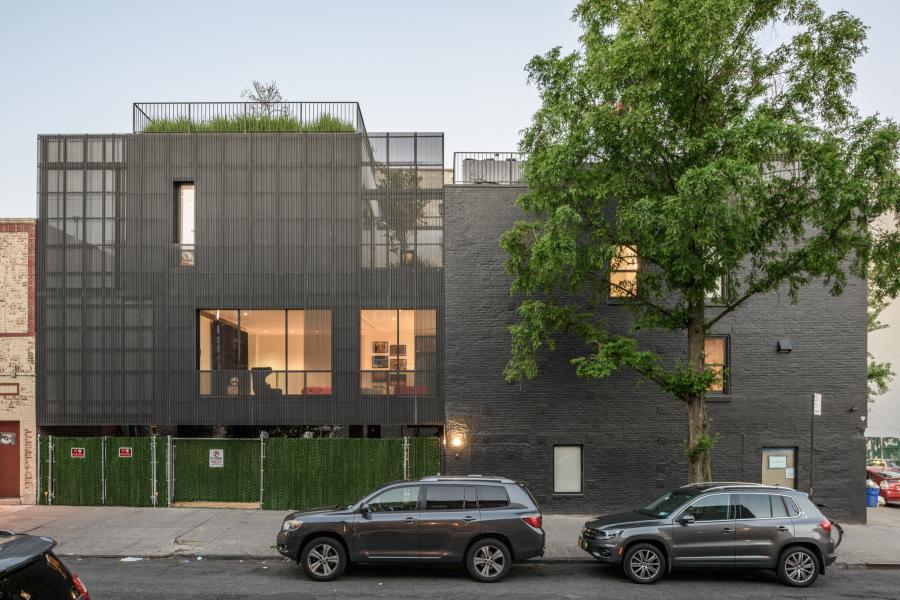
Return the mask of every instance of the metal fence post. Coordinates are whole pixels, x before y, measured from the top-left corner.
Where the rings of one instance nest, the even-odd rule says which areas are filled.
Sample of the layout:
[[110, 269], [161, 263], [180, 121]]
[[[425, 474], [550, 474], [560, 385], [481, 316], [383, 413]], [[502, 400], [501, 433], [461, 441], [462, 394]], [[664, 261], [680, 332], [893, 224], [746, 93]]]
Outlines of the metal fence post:
[[37, 457], [36, 471], [36, 479], [37, 483], [36, 488], [36, 506], [41, 504], [40, 500], [41, 472], [41, 436], [38, 434], [37, 438], [36, 459]]
[[100, 495], [101, 505], [105, 505], [106, 497], [106, 456], [107, 436], [101, 436], [101, 486]]
[[151, 505], [155, 508], [157, 505], [158, 492], [157, 487], [157, 461], [156, 448], [157, 436], [153, 435], [150, 439], [151, 457]]
[[52, 472], [53, 450], [53, 435], [48, 435], [48, 471], [47, 494], [47, 505], [52, 507], [52, 499], [53, 495], [52, 484]]
[[264, 483], [264, 470], [265, 448], [265, 432], [260, 431], [260, 466], [259, 493], [259, 505], [260, 511], [263, 507]]
[[167, 506], [171, 507], [173, 502], [174, 488], [174, 470], [173, 441], [171, 435], [167, 435], [167, 451], [166, 468], [167, 490]]
[[409, 443], [409, 439], [406, 435], [403, 438], [403, 480], [409, 480], [410, 476], [409, 467], [409, 451], [410, 447]]

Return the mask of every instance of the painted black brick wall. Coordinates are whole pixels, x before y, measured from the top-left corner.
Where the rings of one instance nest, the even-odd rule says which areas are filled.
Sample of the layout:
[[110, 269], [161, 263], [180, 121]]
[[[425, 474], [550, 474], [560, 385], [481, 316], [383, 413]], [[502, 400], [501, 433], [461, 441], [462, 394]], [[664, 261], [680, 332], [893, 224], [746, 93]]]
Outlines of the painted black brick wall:
[[[504, 254], [498, 243], [499, 235], [524, 215], [513, 202], [526, 189], [512, 186], [449, 186], [445, 188], [446, 224], [446, 414], [448, 423], [461, 422], [468, 430], [466, 446], [457, 452], [448, 446], [445, 466], [449, 474], [483, 473], [508, 476], [527, 483], [543, 509], [549, 512], [592, 513], [633, 507], [686, 480], [686, 461], [682, 449], [687, 423], [682, 405], [626, 370], [602, 382], [577, 379], [567, 360], [579, 350], [572, 342], [561, 341], [556, 353], [543, 355], [538, 379], [509, 386], [502, 375], [510, 350], [508, 326], [515, 321], [515, 300], [509, 295], [509, 279], [503, 267]], [[712, 457], [715, 480], [761, 481], [763, 447], [797, 447], [799, 488], [809, 489], [811, 393], [824, 393], [824, 415], [816, 419], [815, 499], [830, 506], [825, 513], [841, 519], [864, 522], [864, 418], [866, 414], [866, 309], [864, 282], [852, 280], [842, 296], [835, 298], [817, 283], [802, 292], [799, 304], [792, 306], [783, 292], [755, 299], [719, 323], [715, 332], [730, 335], [731, 365], [731, 396], [710, 404], [712, 430], [722, 435]], [[553, 444], [583, 444], [584, 495], [552, 494]], [[685, 356], [685, 335], [652, 333], [641, 335], [640, 344], [672, 358]], [[610, 326], [627, 332], [631, 320], [625, 307], [610, 305], [604, 309]], [[794, 348], [791, 354], [776, 353], [776, 341], [791, 338]]]

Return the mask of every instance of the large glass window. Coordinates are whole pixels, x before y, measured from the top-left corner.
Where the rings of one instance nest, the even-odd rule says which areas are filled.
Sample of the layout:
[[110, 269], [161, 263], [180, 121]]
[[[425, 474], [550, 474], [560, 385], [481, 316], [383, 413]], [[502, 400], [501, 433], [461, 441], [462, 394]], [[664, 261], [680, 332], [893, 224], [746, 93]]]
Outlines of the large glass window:
[[201, 395], [228, 395], [249, 394], [266, 397], [276, 397], [284, 395], [331, 395], [331, 310], [239, 309], [208, 309], [199, 311], [199, 368], [201, 372], [200, 389]]
[[717, 377], [709, 389], [710, 392], [723, 394], [727, 392], [727, 374], [726, 370], [728, 366], [727, 361], [728, 357], [727, 348], [727, 337], [707, 337], [704, 341], [704, 362], [705, 366], [709, 367], [716, 373]]
[[176, 243], [180, 245], [180, 265], [190, 266], [195, 263], [195, 190], [193, 182], [180, 182], [175, 184], [177, 204], [177, 216]]
[[625, 298], [635, 296], [637, 292], [637, 280], [639, 269], [639, 258], [635, 247], [627, 245], [617, 246], [616, 255], [611, 259], [610, 274], [610, 298]]
[[432, 309], [377, 309], [360, 311], [360, 349], [361, 391], [365, 394], [426, 395], [435, 393], [437, 364], [436, 311]]
[[554, 493], [582, 493], [582, 446], [554, 446]]

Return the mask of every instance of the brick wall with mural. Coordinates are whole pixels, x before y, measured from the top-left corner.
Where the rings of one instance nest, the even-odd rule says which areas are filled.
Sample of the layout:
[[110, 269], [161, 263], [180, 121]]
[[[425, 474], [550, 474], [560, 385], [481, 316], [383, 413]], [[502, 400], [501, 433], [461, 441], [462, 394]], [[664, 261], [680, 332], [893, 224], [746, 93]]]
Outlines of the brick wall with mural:
[[[36, 491], [36, 439], [37, 433], [35, 395], [35, 245], [36, 224], [33, 219], [0, 219], [0, 444], [18, 447], [18, 499], [23, 503], [34, 503]], [[16, 499], [13, 495], [3, 492], [4, 497]], [[4, 468], [8, 477], [10, 471]]]

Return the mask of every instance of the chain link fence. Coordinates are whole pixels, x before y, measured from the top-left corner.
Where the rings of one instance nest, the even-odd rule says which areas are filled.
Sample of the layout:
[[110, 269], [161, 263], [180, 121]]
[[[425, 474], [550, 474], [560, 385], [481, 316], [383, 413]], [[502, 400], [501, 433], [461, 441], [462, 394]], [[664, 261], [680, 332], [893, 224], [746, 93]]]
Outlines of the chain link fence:
[[260, 438], [256, 439], [208, 439], [145, 437], [73, 437], [39, 436], [39, 503], [44, 504], [143, 506], [216, 505], [256, 506], [273, 510], [304, 509], [350, 503], [382, 483], [439, 474], [441, 465], [441, 444], [438, 438], [338, 439]]

